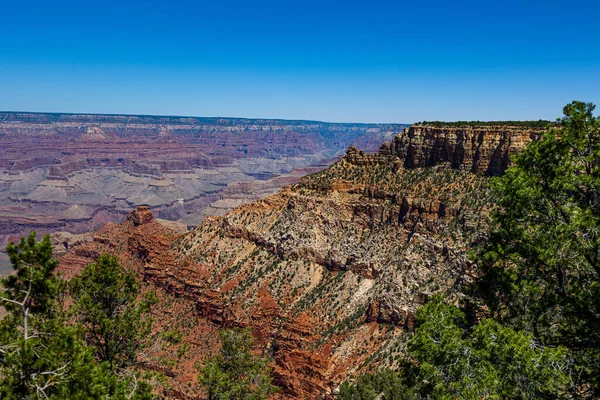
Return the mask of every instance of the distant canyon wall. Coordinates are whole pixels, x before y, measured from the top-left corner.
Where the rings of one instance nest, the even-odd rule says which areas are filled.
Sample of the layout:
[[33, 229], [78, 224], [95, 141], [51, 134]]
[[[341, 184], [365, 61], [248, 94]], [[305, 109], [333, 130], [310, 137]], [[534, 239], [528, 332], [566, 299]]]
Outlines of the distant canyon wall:
[[131, 208], [141, 205], [150, 205], [159, 217], [180, 222], [190, 226], [199, 224], [207, 215], [220, 215], [237, 206], [276, 192], [283, 186], [296, 182], [304, 175], [325, 168], [341, 156], [350, 144], [375, 152], [382, 140], [390, 140], [407, 126], [396, 124], [334, 124], [321, 122], [224, 118], [205, 118], [27, 113], [0, 113], [0, 247], [34, 229], [41, 233], [57, 231], [82, 232], [94, 230], [106, 223], [122, 221]]

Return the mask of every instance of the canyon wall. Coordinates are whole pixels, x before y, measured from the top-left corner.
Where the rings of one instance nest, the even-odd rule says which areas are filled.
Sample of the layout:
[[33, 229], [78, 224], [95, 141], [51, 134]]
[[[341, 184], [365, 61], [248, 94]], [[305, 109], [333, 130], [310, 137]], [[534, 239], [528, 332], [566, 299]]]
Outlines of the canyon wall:
[[[250, 204], [242, 205], [222, 216], [206, 218], [199, 227], [181, 235], [160, 235], [164, 231], [146, 209], [139, 209], [124, 223], [107, 225], [89, 239], [74, 238], [68, 249], [61, 262], [61, 269], [66, 276], [76, 272], [102, 252], [112, 252], [138, 261], [137, 267], [143, 280], [174, 298], [187, 299], [195, 305], [195, 315], [217, 327], [249, 326], [258, 340], [260, 350], [272, 355], [275, 382], [283, 388], [282, 397], [303, 399], [330, 397], [342, 380], [375, 367], [393, 367], [402, 352], [407, 332], [413, 329], [415, 311], [433, 293], [445, 291], [451, 294], [470, 280], [473, 266], [467, 261], [468, 246], [487, 226], [487, 191], [485, 178], [444, 165], [409, 169], [398, 166], [398, 157], [384, 154], [370, 154], [351, 148], [345, 157], [326, 170], [315, 173], [273, 195]], [[206, 347], [201, 354], [211, 353]]]
[[510, 156], [518, 151], [532, 140], [539, 136], [540, 129], [510, 126], [466, 126], [462, 127], [444, 126], [413, 125], [394, 138], [389, 145], [389, 153], [397, 156], [402, 160], [404, 167], [409, 168], [432, 166], [444, 162], [450, 163], [451, 167], [462, 169], [481, 175], [494, 176], [501, 175], [510, 163]]
[[539, 131], [508, 127], [444, 129], [414, 125], [380, 147], [377, 153], [368, 153], [351, 146], [342, 159], [327, 169], [307, 176], [299, 182], [259, 201], [239, 207], [223, 216], [207, 218], [202, 225], [176, 240], [171, 246], [172, 256], [145, 259], [144, 278], [174, 295], [194, 299], [198, 313], [219, 326], [249, 326], [273, 358], [274, 376], [287, 398], [320, 398], [332, 396], [341, 380], [375, 368], [394, 367], [403, 351], [408, 332], [414, 329], [415, 312], [432, 294], [442, 292], [455, 299], [460, 298], [460, 289], [469, 283], [478, 270], [467, 257], [472, 243], [480, 240], [487, 230], [490, 202], [486, 176], [501, 174], [508, 165], [510, 156], [537, 137]]
[[[449, 129], [414, 126], [379, 147], [378, 153], [368, 153], [351, 146], [344, 157], [328, 168], [312, 173], [272, 195], [249, 204], [243, 204], [223, 215], [206, 217], [200, 226], [188, 232], [155, 218], [150, 207], [139, 208], [120, 224], [111, 223], [87, 237], [57, 237], [57, 247], [63, 246], [61, 269], [66, 276], [73, 275], [102, 252], [116, 253], [136, 269], [147, 286], [159, 289], [165, 299], [180, 299], [193, 308], [190, 320], [212, 332], [218, 327], [250, 326], [260, 346], [257, 350], [272, 355], [274, 381], [284, 389], [280, 397], [301, 399], [333, 397], [339, 382], [375, 368], [396, 367], [410, 331], [414, 329], [415, 311], [434, 293], [444, 293], [458, 302], [462, 288], [477, 274], [477, 266], [468, 261], [471, 245], [481, 239], [487, 230], [490, 202], [486, 175], [499, 175], [507, 166], [509, 157], [538, 134], [527, 129], [501, 128], [483, 129], [471, 128]], [[186, 363], [199, 363], [214, 350], [214, 343], [193, 341], [195, 351]], [[178, 367], [170, 370], [175, 387], [184, 392], [190, 373]], [[249, 182], [228, 186], [232, 198], [257, 189]], [[172, 321], [172, 315], [164, 314], [163, 321]]]
[[281, 187], [296, 182], [305, 174], [325, 168], [337, 159], [352, 144], [375, 151], [382, 140], [389, 140], [403, 129], [404, 125], [364, 124], [330, 124], [321, 122], [247, 119], [17, 113], [0, 113], [0, 247], [35, 228], [40, 234], [60, 230], [77, 233], [95, 230], [107, 223], [122, 221], [131, 208], [141, 205], [150, 205], [159, 217], [180, 222], [190, 226], [198, 225], [206, 215], [220, 215], [237, 206], [277, 192]]

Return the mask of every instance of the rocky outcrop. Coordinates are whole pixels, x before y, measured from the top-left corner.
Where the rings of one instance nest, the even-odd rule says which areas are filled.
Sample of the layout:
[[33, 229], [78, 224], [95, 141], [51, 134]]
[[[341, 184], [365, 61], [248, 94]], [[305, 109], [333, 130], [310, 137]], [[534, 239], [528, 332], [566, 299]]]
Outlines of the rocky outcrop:
[[418, 294], [409, 305], [399, 308], [399, 305], [407, 302], [400, 298], [398, 293], [389, 292], [385, 292], [373, 299], [369, 304], [367, 310], [367, 322], [376, 322], [386, 324], [393, 324], [404, 328], [409, 331], [414, 331], [415, 315], [414, 310], [422, 305], [426, 302], [428, 295], [423, 293]]
[[64, 255], [73, 248], [92, 241], [93, 239], [93, 233], [76, 234], [72, 234], [68, 232], [56, 232], [51, 235], [51, 239], [54, 251], [54, 256], [58, 258]]
[[148, 223], [153, 220], [153, 215], [148, 206], [140, 206], [133, 211], [127, 215], [127, 219], [133, 222], [134, 226], [137, 226]]
[[480, 175], [493, 176], [501, 175], [510, 163], [510, 156], [521, 149], [532, 140], [539, 137], [540, 129], [509, 126], [492, 126], [438, 127], [423, 125], [413, 125], [394, 138], [391, 143], [386, 153], [398, 156], [403, 162], [404, 166], [408, 168], [431, 166], [447, 161], [454, 168], [460, 168]]
[[[275, 357], [275, 376], [287, 396], [297, 398], [314, 398], [329, 394], [346, 375], [358, 373], [371, 365], [392, 366], [394, 361], [382, 361], [375, 357], [388, 357], [384, 350], [400, 345], [406, 332], [414, 329], [416, 311], [431, 293], [442, 291], [450, 293], [469, 279], [473, 266], [466, 261], [467, 244], [486, 226], [487, 192], [484, 179], [467, 171], [453, 169], [446, 162], [429, 169], [396, 167], [392, 159], [398, 158], [384, 148], [381, 154], [371, 155], [351, 148], [346, 157], [327, 170], [307, 176], [300, 183], [255, 203], [241, 206], [222, 217], [208, 219], [199, 227], [180, 239], [176, 246], [177, 252], [186, 260], [202, 264], [203, 279], [195, 278], [183, 270], [165, 278], [168, 284], [195, 298], [200, 313], [219, 325], [250, 325]], [[271, 297], [273, 306], [267, 306], [261, 299]], [[193, 280], [202, 281], [201, 288], [190, 285]]]
[[345, 159], [352, 164], [365, 166], [379, 164], [377, 163], [385, 162], [390, 155], [389, 150], [389, 146], [386, 141], [386, 147], [380, 148], [379, 153], [369, 154], [351, 145], [346, 152]]
[[508, 126], [491, 126], [439, 127], [423, 125], [413, 125], [394, 138], [390, 143], [384, 141], [376, 154], [368, 154], [354, 147], [348, 149], [345, 157], [347, 161], [356, 165], [373, 165], [388, 161], [396, 171], [401, 167], [408, 168], [430, 167], [444, 163], [448, 163], [452, 168], [465, 170], [479, 175], [492, 176], [497, 176], [502, 174], [510, 164], [510, 157], [521, 149], [531, 141], [539, 137], [540, 129]]
[[[195, 317], [219, 327], [246, 326], [252, 329], [262, 352], [271, 354], [274, 378], [283, 389], [282, 397], [307, 399], [331, 396], [341, 381], [374, 367], [394, 367], [409, 332], [415, 329], [415, 313], [431, 294], [441, 292], [457, 300], [462, 286], [469, 283], [477, 267], [468, 261], [469, 245], [487, 229], [489, 200], [486, 176], [501, 173], [508, 164], [503, 161], [536, 135], [528, 131], [507, 130], [474, 135], [467, 130], [423, 130], [408, 131], [380, 147], [375, 155], [351, 147], [343, 158], [327, 169], [313, 173], [273, 195], [249, 204], [243, 204], [223, 216], [206, 218], [200, 226], [182, 235], [155, 219], [149, 207], [138, 207], [122, 224], [109, 224], [93, 236], [93, 241], [73, 247], [62, 259], [74, 265], [86, 258], [92, 258], [102, 250], [125, 255], [146, 283], [159, 288], [171, 298], [192, 302]], [[231, 196], [243, 196], [253, 185], [231, 184], [227, 190]]]
[[[151, 346], [141, 353], [137, 366], [143, 371], [151, 370], [161, 372], [167, 381], [154, 382], [155, 393], [161, 393], [166, 399], [195, 399], [202, 398], [203, 391], [199, 384], [197, 366], [215, 353], [219, 347], [217, 326], [197, 312], [195, 299], [187, 296], [183, 290], [177, 293], [168, 291], [169, 287], [146, 279], [153, 272], [146, 269], [146, 263], [152, 263], [161, 274], [177, 274], [182, 267], [175, 268], [175, 254], [168, 250], [181, 234], [181, 227], [152, 217], [151, 210], [138, 208], [130, 214], [141, 217], [127, 220], [119, 224], [109, 223], [96, 232], [88, 234], [85, 240], [61, 234], [53, 235], [53, 243], [56, 249], [61, 249], [66, 237], [69, 242], [68, 251], [60, 256], [59, 272], [68, 279], [76, 275], [103, 253], [113, 254], [119, 258], [119, 262], [127, 268], [136, 272], [140, 279], [143, 293], [154, 291], [158, 298], [158, 303], [152, 307], [152, 332], [149, 338]], [[145, 221], [139, 225], [135, 221]]]

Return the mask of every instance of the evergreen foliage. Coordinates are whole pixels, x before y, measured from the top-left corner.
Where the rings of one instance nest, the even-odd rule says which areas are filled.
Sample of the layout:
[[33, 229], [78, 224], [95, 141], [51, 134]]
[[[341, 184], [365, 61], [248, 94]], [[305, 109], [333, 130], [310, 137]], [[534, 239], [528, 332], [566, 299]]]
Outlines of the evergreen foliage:
[[254, 342], [251, 332], [247, 329], [234, 329], [221, 331], [222, 346], [220, 354], [207, 361], [201, 372], [200, 382], [206, 387], [208, 400], [262, 400], [277, 392], [278, 388], [271, 383], [270, 370], [267, 359], [255, 355], [251, 352]]
[[485, 319], [471, 327], [468, 325], [463, 311], [456, 307], [445, 304], [441, 297], [434, 297], [430, 302], [417, 311], [417, 330], [409, 345], [410, 352], [415, 361], [409, 369], [408, 375], [414, 389], [424, 397], [429, 396], [436, 399], [452, 399], [456, 398], [475, 399], [483, 398], [498, 399], [555, 399], [564, 398], [569, 384], [570, 361], [566, 349], [543, 346], [529, 333], [516, 331], [491, 319]]
[[7, 249], [15, 273], [2, 280], [2, 304], [8, 313], [0, 322], [0, 399], [122, 399], [149, 399], [150, 395], [147, 387], [142, 384], [131, 386], [132, 381], [119, 379], [111, 373], [106, 363], [97, 363], [92, 349], [86, 346], [79, 328], [67, 324], [60, 299], [65, 287], [63, 280], [54, 273], [58, 263], [52, 259], [52, 249], [49, 237], [45, 236], [40, 242], [36, 242], [36, 235], [34, 231], [26, 238], [22, 238], [18, 245], [8, 244]]
[[336, 399], [339, 400], [369, 400], [374, 399], [381, 395], [386, 400], [407, 400], [415, 398], [415, 392], [406, 385], [407, 383], [404, 377], [391, 370], [386, 370], [382, 371], [378, 371], [372, 374], [366, 374], [358, 377], [356, 383], [352, 384], [347, 381], [343, 382], [340, 386], [339, 394]]
[[96, 261], [85, 268], [81, 275], [72, 279], [70, 283], [71, 294], [74, 301], [73, 310], [78, 321], [82, 324], [85, 334], [85, 339], [95, 350], [97, 358], [101, 361], [106, 361], [113, 372], [118, 372], [134, 364], [138, 353], [144, 346], [144, 339], [149, 335], [152, 321], [147, 315], [150, 301], [137, 301], [140, 290], [140, 286], [133, 272], [127, 270], [120, 265], [116, 257], [103, 254]]
[[371, 400], [382, 394], [385, 399], [554, 399], [568, 398], [570, 384], [571, 363], [566, 349], [543, 346], [529, 333], [515, 331], [491, 319], [486, 319], [470, 327], [463, 311], [445, 303], [442, 297], [434, 296], [430, 302], [417, 311], [417, 326], [414, 337], [409, 341], [410, 355], [404, 360], [402, 371], [397, 374], [387, 371], [359, 377], [355, 385], [344, 383], [340, 388], [340, 398], [346, 400]]
[[600, 118], [593, 116], [594, 104], [573, 102], [564, 107], [564, 115], [557, 128], [547, 130], [539, 141], [534, 142], [514, 158], [515, 165], [493, 183], [499, 207], [494, 217], [496, 224], [482, 253], [484, 276], [480, 283], [481, 293], [494, 316], [501, 322], [531, 332], [547, 345], [566, 346], [575, 356], [578, 381], [576, 386], [583, 391], [575, 395], [594, 398], [600, 397], [600, 269]]

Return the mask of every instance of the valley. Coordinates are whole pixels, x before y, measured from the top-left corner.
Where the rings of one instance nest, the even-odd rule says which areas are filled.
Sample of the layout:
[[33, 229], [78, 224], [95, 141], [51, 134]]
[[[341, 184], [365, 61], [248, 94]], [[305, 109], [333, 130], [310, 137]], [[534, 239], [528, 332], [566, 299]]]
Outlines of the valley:
[[297, 182], [303, 175], [323, 169], [332, 163], [352, 144], [373, 151], [384, 140], [389, 140], [404, 129], [406, 125], [362, 124], [337, 124], [308, 121], [256, 120], [247, 119], [24, 113], [0, 113], [0, 248], [34, 229], [41, 233], [60, 231], [78, 233], [96, 230], [108, 222], [120, 222], [131, 209], [140, 205], [150, 205], [157, 216], [192, 226], [198, 225], [207, 215], [220, 215], [237, 206], [277, 192], [281, 187]]
[[[209, 216], [197, 227], [185, 233], [187, 226], [158, 219], [151, 207], [139, 207], [122, 223], [109, 223], [94, 233], [71, 237], [54, 235], [56, 249], [60, 249], [62, 274], [72, 276], [104, 251], [118, 256], [123, 264], [136, 271], [147, 287], [159, 291], [163, 306], [157, 313], [156, 335], [167, 327], [187, 321], [183, 341], [191, 349], [181, 361], [174, 361], [167, 350], [146, 363], [156, 369], [167, 368], [170, 385], [186, 399], [198, 395], [197, 371], [189, 367], [202, 362], [215, 349], [211, 334], [216, 328], [249, 327], [257, 339], [260, 353], [271, 354], [274, 382], [283, 389], [283, 398], [321, 398], [334, 395], [341, 381], [378, 368], [395, 366], [415, 323], [415, 312], [433, 293], [444, 293], [457, 302], [463, 289], [478, 273], [468, 256], [472, 243], [484, 237], [489, 224], [489, 202], [486, 176], [502, 174], [511, 156], [539, 134], [534, 129], [511, 127], [440, 128], [414, 125], [370, 154], [351, 146], [341, 159], [326, 169], [310, 174], [264, 199], [241, 205], [221, 216]], [[193, 329], [202, 326], [202, 334]]]
[[600, 400], [600, 145], [598, 28], [600, 2], [409, 2], [261, 1], [79, 2], [3, 1], [0, 16], [0, 314], [0, 400]]

